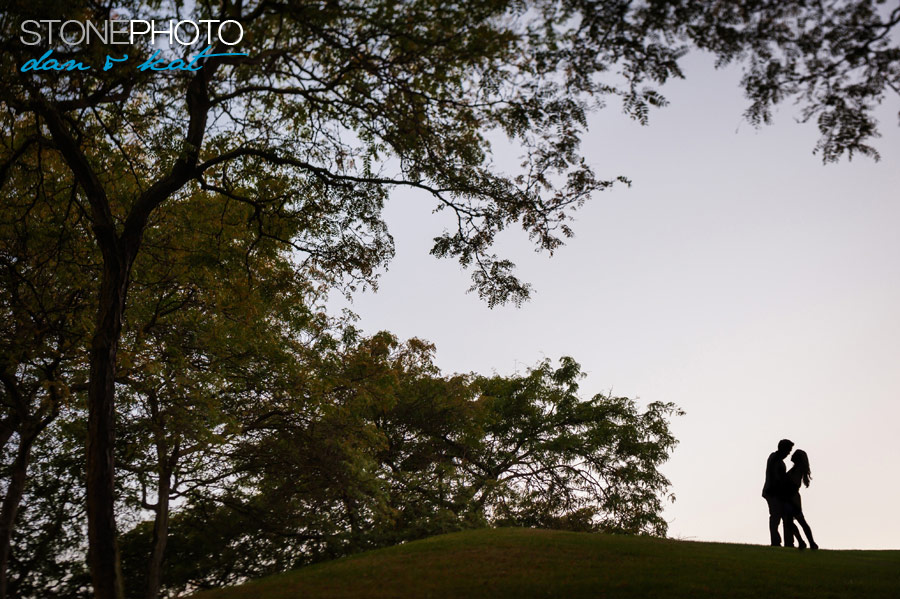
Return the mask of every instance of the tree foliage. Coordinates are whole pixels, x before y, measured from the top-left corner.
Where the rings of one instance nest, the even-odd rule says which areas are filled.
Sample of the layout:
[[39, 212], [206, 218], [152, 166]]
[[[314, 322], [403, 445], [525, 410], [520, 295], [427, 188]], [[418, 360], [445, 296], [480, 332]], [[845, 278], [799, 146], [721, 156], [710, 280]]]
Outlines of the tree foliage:
[[[658, 470], [675, 445], [667, 420], [679, 412], [669, 404], [651, 404], [642, 411], [629, 399], [599, 395], [585, 401], [578, 396], [579, 365], [566, 357], [555, 368], [547, 360], [524, 373], [510, 376], [444, 375], [432, 363], [433, 347], [417, 339], [402, 343], [386, 332], [367, 339], [349, 329], [340, 337], [322, 333], [314, 351], [292, 354], [288, 387], [269, 375], [265, 387], [242, 384], [203, 407], [189, 380], [209, 375], [186, 366], [184, 384], [152, 391], [123, 380], [117, 515], [125, 530], [121, 538], [126, 597], [145, 597], [160, 533], [166, 538], [155, 590], [165, 596], [218, 586], [364, 550], [445, 532], [490, 525], [534, 526], [625, 533], [666, 534], [661, 512], [669, 483]], [[84, 415], [75, 410], [62, 415], [39, 443], [15, 542], [11, 571], [14, 593], [22, 597], [82, 597], [86, 591], [83, 491], [81, 485]], [[128, 376], [150, 381], [177, 372], [162, 363], [159, 370], [134, 368]]]
[[[675, 444], [667, 421], [679, 411], [670, 404], [651, 404], [643, 411], [630, 399], [600, 395], [584, 401], [578, 395], [579, 364], [565, 357], [556, 368], [546, 361], [524, 374], [506, 377], [444, 376], [433, 366], [430, 346], [414, 339], [404, 344], [385, 333], [353, 342], [316, 367], [305, 414], [290, 412], [271, 416], [265, 425], [235, 440], [235, 449], [222, 456], [232, 474], [228, 484], [190, 494], [190, 500], [172, 516], [173, 535], [164, 582], [169, 590], [214, 587], [364, 550], [441, 533], [488, 525], [535, 526], [620, 533], [665, 535], [666, 525], [661, 513], [670, 483], [659, 471]], [[124, 543], [126, 569], [146, 562], [150, 531], [146, 523], [127, 533]]]
[[850, 159], [856, 153], [879, 159], [878, 151], [869, 143], [880, 134], [873, 111], [886, 97], [900, 95], [900, 48], [892, 35], [900, 22], [900, 6], [890, 2], [830, 0], [825, 2], [716, 2], [691, 28], [691, 35], [699, 47], [716, 52], [720, 64], [740, 61], [745, 65], [742, 84], [751, 103], [744, 115], [754, 124], [769, 124], [775, 105], [795, 97], [803, 121], [815, 120], [821, 135], [815, 149], [826, 162], [836, 162], [846, 154]]
[[[47, 546], [62, 543], [66, 535], [53, 538], [59, 523], [57, 509], [72, 497], [72, 487], [57, 487], [57, 499], [29, 490], [28, 485], [54, 484], [51, 465], [45, 449], [53, 443], [45, 438], [61, 414], [72, 414], [76, 404], [75, 390], [84, 387], [87, 378], [84, 348], [90, 338], [92, 303], [89, 296], [97, 265], [84, 218], [74, 207], [75, 188], [70, 178], [48, 176], [60, 170], [59, 162], [35, 145], [22, 150], [15, 164], [10, 164], [0, 175], [6, 191], [0, 223], [0, 411], [0, 446], [3, 498], [0, 513], [0, 597], [25, 592], [31, 582], [21, 572], [52, 578], [53, 558], [40, 556]], [[16, 523], [26, 521], [43, 531], [30, 536], [15, 535]], [[27, 547], [20, 556], [10, 553], [13, 540], [21, 548]], [[26, 555], [31, 555], [29, 567], [21, 566]], [[10, 567], [16, 574], [9, 578]]]

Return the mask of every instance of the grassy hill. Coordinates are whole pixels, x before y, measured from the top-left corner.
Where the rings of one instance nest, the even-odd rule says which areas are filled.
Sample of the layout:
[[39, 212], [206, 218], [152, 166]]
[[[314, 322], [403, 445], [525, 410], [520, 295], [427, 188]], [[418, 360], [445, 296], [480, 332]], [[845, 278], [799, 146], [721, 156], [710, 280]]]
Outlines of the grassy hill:
[[900, 551], [805, 551], [761, 546], [692, 542], [628, 536], [615, 536], [528, 529], [491, 529], [449, 534], [316, 565], [242, 585], [198, 594], [194, 599], [378, 598], [399, 597], [520, 599], [534, 597], [594, 598], [695, 598], [699, 597], [824, 599], [829, 598], [900, 598]]

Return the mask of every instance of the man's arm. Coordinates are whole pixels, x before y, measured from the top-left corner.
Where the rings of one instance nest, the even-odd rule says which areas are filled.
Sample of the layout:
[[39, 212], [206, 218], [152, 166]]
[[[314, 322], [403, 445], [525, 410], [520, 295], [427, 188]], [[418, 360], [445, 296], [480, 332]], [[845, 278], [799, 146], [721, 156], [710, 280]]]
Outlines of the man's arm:
[[779, 483], [786, 472], [786, 468], [782, 459], [776, 453], [772, 453], [767, 460], [766, 475], [763, 491], [763, 496], [773, 494], [777, 491]]

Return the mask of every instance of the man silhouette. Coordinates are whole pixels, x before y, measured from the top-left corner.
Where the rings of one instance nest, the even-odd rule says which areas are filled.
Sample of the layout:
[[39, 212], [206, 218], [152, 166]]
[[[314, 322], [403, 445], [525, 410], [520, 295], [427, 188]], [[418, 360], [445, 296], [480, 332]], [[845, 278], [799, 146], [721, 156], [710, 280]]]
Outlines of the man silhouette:
[[789, 439], [782, 439], [778, 444], [778, 449], [769, 455], [766, 466], [765, 483], [761, 494], [767, 501], [769, 512], [769, 527], [772, 546], [781, 546], [781, 538], [779, 534], [779, 522], [783, 522], [783, 526], [785, 538], [785, 546], [793, 546], [792, 524], [785, 517], [784, 502], [782, 496], [782, 488], [786, 470], [784, 460], [790, 453], [794, 444]]

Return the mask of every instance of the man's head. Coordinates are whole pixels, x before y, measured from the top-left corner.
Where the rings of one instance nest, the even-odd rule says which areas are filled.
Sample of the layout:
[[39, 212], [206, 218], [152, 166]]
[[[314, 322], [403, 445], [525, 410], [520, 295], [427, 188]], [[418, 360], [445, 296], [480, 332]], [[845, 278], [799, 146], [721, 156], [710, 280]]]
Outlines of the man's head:
[[778, 454], [783, 458], [787, 457], [790, 453], [795, 443], [787, 439], [781, 439], [778, 444]]

